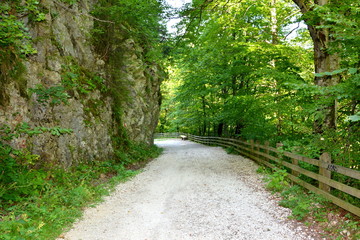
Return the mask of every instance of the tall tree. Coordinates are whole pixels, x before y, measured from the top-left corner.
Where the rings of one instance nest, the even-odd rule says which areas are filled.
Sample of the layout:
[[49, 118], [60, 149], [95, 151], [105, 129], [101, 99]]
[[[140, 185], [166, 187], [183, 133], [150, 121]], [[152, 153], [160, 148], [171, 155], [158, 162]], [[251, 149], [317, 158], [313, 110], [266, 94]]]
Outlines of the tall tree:
[[[300, 9], [304, 16], [304, 19], [308, 27], [314, 46], [314, 52], [315, 74], [315, 84], [322, 87], [334, 86], [339, 83], [340, 77], [338, 74], [331, 74], [323, 75], [319, 73], [332, 72], [340, 68], [340, 57], [337, 52], [331, 51], [331, 47], [335, 40], [331, 30], [325, 26], [327, 23], [323, 18], [316, 13], [317, 8], [329, 4], [332, 0], [315, 0], [311, 1], [307, 0], [293, 0]], [[314, 124], [314, 129], [316, 133], [321, 133], [326, 129], [336, 129], [337, 109], [337, 105], [336, 100], [332, 100], [330, 103], [320, 109]]]

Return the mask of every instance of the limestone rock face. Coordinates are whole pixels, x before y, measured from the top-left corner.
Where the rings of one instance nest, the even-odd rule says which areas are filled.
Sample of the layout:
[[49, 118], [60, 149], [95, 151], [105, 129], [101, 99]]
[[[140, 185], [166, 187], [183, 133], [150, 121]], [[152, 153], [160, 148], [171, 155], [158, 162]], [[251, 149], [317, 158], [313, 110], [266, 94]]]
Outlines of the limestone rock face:
[[158, 66], [145, 67], [142, 61], [138, 56], [142, 49], [136, 48], [136, 43], [130, 39], [125, 41], [122, 47], [127, 50], [123, 57], [124, 59], [123, 74], [130, 86], [129, 100], [124, 105], [124, 115], [123, 120], [125, 128], [126, 128], [131, 139], [139, 142], [143, 141], [148, 144], [153, 144], [153, 134], [157, 124], [159, 113], [160, 85], [162, 78], [162, 73]]
[[[24, 74], [27, 89], [37, 89], [40, 83], [46, 89], [58, 86], [72, 86], [65, 91], [70, 95], [67, 103], [52, 104], [38, 102], [39, 96], [35, 93], [24, 96], [13, 82], [7, 83], [5, 92], [10, 100], [5, 103], [0, 103], [0, 122], [13, 127], [20, 123], [25, 122], [34, 127], [44, 127], [51, 128], [58, 127], [73, 130], [71, 134], [56, 134], [48, 132], [31, 137], [18, 138], [12, 143], [18, 148], [29, 147], [35, 154], [39, 154], [44, 162], [56, 164], [60, 163], [66, 167], [81, 161], [90, 161], [111, 158], [114, 150], [111, 138], [118, 122], [114, 121], [113, 102], [111, 95], [104, 93], [100, 88], [106, 85], [108, 75], [105, 61], [95, 53], [90, 37], [94, 22], [89, 13], [96, 1], [92, 0], [80, 0], [75, 4], [71, 6], [65, 4], [60, 1], [42, 0], [41, 4], [47, 10], [46, 21], [28, 25], [37, 53], [26, 60], [25, 65], [27, 70]], [[131, 140], [151, 144], [154, 130], [156, 126], [159, 112], [159, 88], [161, 80], [161, 69], [156, 66], [149, 66], [142, 61], [141, 54], [141, 48], [132, 39], [124, 39], [122, 48], [124, 56], [123, 66], [118, 66], [123, 72], [129, 95], [121, 106], [122, 112], [122, 124], [125, 128]], [[95, 75], [99, 79], [95, 87], [85, 79], [93, 79]]]

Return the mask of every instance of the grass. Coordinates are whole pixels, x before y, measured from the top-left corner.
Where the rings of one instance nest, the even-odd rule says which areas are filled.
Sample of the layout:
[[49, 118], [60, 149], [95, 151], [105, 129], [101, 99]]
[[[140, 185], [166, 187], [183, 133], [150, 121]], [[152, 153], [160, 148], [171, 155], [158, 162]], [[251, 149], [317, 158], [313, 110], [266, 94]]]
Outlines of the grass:
[[[130, 178], [138, 173], [139, 166], [144, 166], [148, 160], [156, 157], [161, 153], [161, 149], [154, 147], [146, 147], [139, 145], [134, 145], [130, 153], [124, 153], [131, 163], [124, 165], [123, 161], [113, 160], [84, 163], [66, 170], [60, 168], [48, 170], [31, 170], [35, 175], [28, 175], [34, 178], [27, 179], [29, 189], [25, 189], [28, 186], [17, 186], [25, 188], [21, 194], [13, 195], [5, 194], [0, 197], [0, 239], [5, 240], [45, 240], [54, 239], [71, 226], [73, 222], [81, 216], [85, 207], [92, 206], [100, 202], [103, 196], [108, 195], [117, 184]], [[36, 185], [30, 183], [35, 180], [38, 181]], [[39, 175], [43, 177], [34, 177]]]
[[269, 168], [261, 167], [257, 171], [265, 175], [264, 179], [267, 183], [266, 188], [276, 194], [280, 197], [279, 205], [291, 209], [292, 213], [289, 218], [301, 221], [306, 225], [319, 231], [324, 238], [334, 240], [346, 239], [347, 240], [355, 240], [360, 239], [360, 218], [347, 212], [344, 210], [334, 205], [321, 196], [309, 191], [298, 185], [292, 184], [286, 177], [287, 174], [285, 170], [278, 169], [272, 173]]

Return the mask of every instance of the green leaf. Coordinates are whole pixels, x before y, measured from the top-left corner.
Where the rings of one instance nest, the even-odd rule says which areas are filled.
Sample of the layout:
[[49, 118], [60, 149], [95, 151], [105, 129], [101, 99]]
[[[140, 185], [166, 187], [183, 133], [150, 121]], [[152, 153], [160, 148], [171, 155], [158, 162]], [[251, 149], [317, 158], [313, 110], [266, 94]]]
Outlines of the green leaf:
[[342, 69], [335, 70], [332, 72], [327, 72], [315, 73], [316, 78], [317, 77], [330, 76], [339, 74], [347, 70], [348, 69], [344, 68]]
[[354, 115], [348, 117], [348, 121], [350, 121], [355, 122], [360, 121], [360, 115], [358, 114]]
[[358, 69], [356, 68], [349, 68], [348, 70], [349, 74], [353, 74], [352, 75], [357, 73]]

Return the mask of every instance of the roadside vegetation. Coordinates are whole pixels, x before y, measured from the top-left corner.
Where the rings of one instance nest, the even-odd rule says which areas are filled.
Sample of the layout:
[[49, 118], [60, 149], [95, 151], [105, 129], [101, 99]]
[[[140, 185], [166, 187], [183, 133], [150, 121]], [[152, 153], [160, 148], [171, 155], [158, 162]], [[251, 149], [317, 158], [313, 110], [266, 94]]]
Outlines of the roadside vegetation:
[[[283, 0], [252, 1], [220, 0], [213, 1], [193, 0], [191, 4], [186, 5], [179, 13], [183, 18], [178, 25], [178, 32], [171, 49], [168, 65], [169, 80], [164, 82], [162, 87], [164, 95], [158, 132], [182, 132], [203, 136], [213, 136], [239, 138], [245, 141], [268, 142], [273, 146], [280, 142], [283, 150], [316, 159], [326, 152], [330, 154], [333, 164], [356, 170], [360, 170], [360, 95], [359, 32], [360, 20], [359, 16], [360, 4], [350, 0], [338, 1], [313, 1]], [[339, 233], [337, 238], [360, 237], [354, 233], [360, 229], [351, 218], [332, 220], [333, 216], [350, 216], [318, 197], [305, 191], [288, 183], [287, 190], [279, 188], [284, 198], [282, 204], [293, 209], [294, 218], [303, 219], [309, 218], [322, 219], [314, 215], [325, 215], [323, 211], [330, 210], [328, 216], [324, 216], [322, 225], [327, 228], [336, 221], [349, 227], [348, 232], [342, 232], [341, 227], [334, 231]], [[360, 189], [360, 181], [334, 172], [331, 178], [356, 189]], [[285, 172], [281, 170], [270, 175], [279, 182], [269, 181], [270, 187], [276, 190], [281, 182], [286, 183]], [[360, 199], [333, 189], [332, 194], [358, 207]], [[305, 163], [300, 164], [309, 171], [318, 172], [317, 168]], [[302, 180], [314, 185], [314, 181], [302, 175]], [[317, 210], [311, 206], [323, 206], [322, 210]], [[230, 147], [227, 152], [235, 152]]]
[[[132, 38], [144, 49], [144, 61], [150, 65], [160, 59], [160, 32], [163, 27], [161, 22], [163, 4], [155, 0], [149, 1], [129, 1], [99, 0], [91, 13], [96, 20], [90, 37], [98, 54], [104, 57], [109, 70], [113, 76], [106, 80], [101, 77], [99, 73], [93, 72], [80, 66], [77, 60], [69, 56], [64, 56], [64, 61], [69, 63], [62, 66], [61, 84], [48, 88], [41, 84], [29, 89], [24, 74], [26, 70], [25, 61], [37, 52], [34, 46], [37, 40], [32, 38], [30, 29], [38, 24], [47, 24], [47, 15], [49, 11], [40, 0], [5, 0], [0, 2], [0, 103], [1, 107], [9, 103], [10, 98], [6, 93], [6, 88], [13, 82], [23, 98], [29, 99], [32, 93], [37, 95], [36, 101], [44, 107], [52, 108], [56, 105], [69, 104], [68, 99], [77, 91], [84, 102], [91, 91], [98, 91], [105, 96], [112, 96], [113, 102], [114, 127], [111, 133], [114, 152], [112, 159], [97, 159], [93, 161], [86, 159], [76, 159], [65, 166], [62, 159], [47, 160], [32, 152], [32, 140], [43, 133], [53, 138], [73, 133], [73, 129], [66, 129], [61, 126], [51, 127], [34, 127], [32, 122], [23, 122], [16, 125], [10, 122], [0, 122], [0, 240], [45, 240], [54, 239], [77, 219], [85, 208], [100, 202], [103, 196], [109, 194], [116, 184], [137, 174], [147, 161], [158, 156], [161, 150], [156, 147], [130, 141], [127, 136], [121, 118], [123, 102], [127, 99], [126, 85], [118, 72], [122, 61], [123, 51], [110, 52], [109, 48], [119, 40], [114, 36]], [[77, 0], [58, 0], [53, 3], [70, 10], [83, 3]], [[86, 110], [100, 116], [95, 107], [101, 102], [91, 99]], [[51, 11], [51, 17], [56, 19], [56, 14]], [[89, 121], [85, 120], [86, 125], [91, 126]], [[70, 151], [74, 150], [72, 145]]]
[[[358, 15], [360, 5], [351, 1], [323, 1], [322, 6], [314, 1], [279, 0], [253, 1], [220, 0], [212, 1], [194, 0], [179, 12], [183, 19], [178, 25], [178, 33], [172, 46], [169, 42], [169, 59], [168, 63], [169, 79], [163, 83], [163, 101], [158, 132], [185, 132], [197, 135], [238, 137], [246, 140], [269, 141], [272, 146], [281, 141], [285, 150], [296, 152], [312, 158], [317, 158], [324, 152], [330, 153], [334, 164], [354, 169], [360, 169], [360, 109], [359, 33], [360, 19]], [[316, 36], [327, 36], [326, 42], [319, 43]], [[332, 64], [324, 66], [324, 59]], [[360, 186], [354, 182], [353, 187]], [[313, 31], [308, 31], [307, 26]]]
[[16, 132], [5, 133], [4, 128], [0, 132], [0, 170], [0, 240], [30, 240], [37, 239], [42, 240], [54, 239], [71, 225], [76, 219], [80, 217], [85, 207], [90, 207], [101, 201], [102, 197], [109, 194], [117, 184], [128, 179], [140, 172], [140, 167], [144, 166], [149, 160], [158, 156], [162, 152], [158, 147], [131, 143], [125, 148], [118, 151], [116, 156], [112, 159], [102, 161], [84, 162], [66, 169], [60, 166], [49, 166], [45, 165], [39, 166], [37, 160], [38, 156], [26, 151], [15, 150], [5, 142]]
[[279, 205], [291, 209], [292, 213], [291, 218], [302, 222], [306, 225], [318, 230], [321, 235], [326, 239], [337, 240], [344, 239], [355, 240], [360, 239], [360, 221], [359, 217], [355, 216], [336, 206], [322, 197], [298, 185], [294, 184], [289, 180], [287, 178], [287, 171], [284, 169], [278, 169], [274, 171], [265, 167], [259, 167], [257, 172], [263, 174], [267, 189], [273, 193], [278, 199]]

